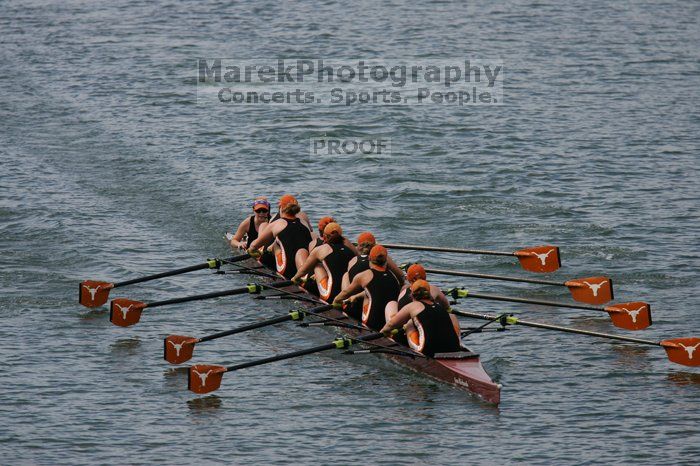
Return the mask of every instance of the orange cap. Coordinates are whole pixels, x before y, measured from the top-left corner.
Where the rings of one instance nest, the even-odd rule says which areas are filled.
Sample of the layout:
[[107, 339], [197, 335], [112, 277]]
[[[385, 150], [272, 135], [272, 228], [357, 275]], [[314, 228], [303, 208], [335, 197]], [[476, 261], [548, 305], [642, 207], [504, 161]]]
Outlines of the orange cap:
[[323, 232], [325, 237], [326, 236], [331, 236], [335, 234], [338, 236], [342, 236], [342, 229], [338, 223], [334, 222], [329, 222], [325, 227]]
[[422, 279], [417, 279], [410, 287], [413, 297], [420, 298], [430, 296], [430, 284], [426, 280]]
[[330, 223], [336, 221], [331, 217], [329, 216], [325, 216], [320, 219], [318, 223], [318, 228], [320, 232], [324, 232], [325, 227]]
[[359, 235], [357, 240], [358, 244], [359, 245], [365, 243], [374, 244], [372, 245], [376, 244], [376, 240], [374, 236], [369, 232], [364, 232]]
[[374, 263], [378, 263], [379, 265], [383, 265], [386, 261], [387, 255], [388, 255], [387, 251], [385, 247], [377, 244], [370, 250], [369, 256], [369, 260]]
[[413, 283], [417, 280], [426, 280], [426, 271], [422, 265], [416, 263], [411, 265], [407, 270], [406, 276], [409, 282]]
[[294, 204], [298, 205], [298, 203], [297, 199], [293, 196], [289, 194], [282, 196], [279, 201], [279, 206], [282, 211], [285, 207], [289, 205]]

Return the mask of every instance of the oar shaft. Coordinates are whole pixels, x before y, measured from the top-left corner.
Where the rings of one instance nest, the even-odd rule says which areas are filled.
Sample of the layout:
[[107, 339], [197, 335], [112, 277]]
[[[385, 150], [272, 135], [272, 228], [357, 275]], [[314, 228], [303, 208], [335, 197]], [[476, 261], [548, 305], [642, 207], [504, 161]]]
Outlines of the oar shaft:
[[[229, 372], [274, 362], [293, 358], [325, 351], [332, 349], [339, 348], [338, 340], [334, 341], [334, 342], [309, 348], [266, 358], [239, 364], [225, 368]], [[358, 338], [352, 340], [357, 341], [368, 341], [380, 338], [384, 335], [380, 333], [374, 333]]]
[[554, 301], [537, 300], [505, 296], [473, 293], [469, 292], [467, 296], [469, 298], [485, 299], [498, 301], [511, 302], [549, 306], [570, 308], [602, 311], [606, 311], [604, 307], [599, 307], [587, 305], [573, 304], [565, 303]]
[[198, 341], [203, 342], [220, 338], [268, 326], [288, 321], [289, 320], [293, 320], [293, 316], [289, 313], [288, 315], [282, 316], [276, 318], [264, 320], [259, 322], [247, 325], [230, 330], [221, 332], [200, 338]]
[[490, 279], [515, 282], [560, 286], [565, 286], [564, 282], [560, 282], [545, 280], [531, 279], [496, 275], [457, 271], [441, 269], [425, 268], [425, 272], [441, 275], [468, 277]]
[[142, 277], [124, 281], [113, 284], [115, 288], [123, 286], [135, 284], [167, 277], [186, 273], [199, 270], [210, 268], [209, 262], [170, 271], [159, 273]]
[[[571, 328], [548, 324], [517, 319], [515, 324], [529, 327], [545, 329], [569, 333], [585, 335], [636, 343], [657, 346], [661, 344], [655, 341], [615, 335], [591, 331]], [[452, 309], [452, 313], [460, 316], [480, 319], [485, 320], [494, 320], [499, 316], [485, 315]]]
[[383, 246], [390, 249], [413, 250], [424, 251], [445, 252], [471, 254], [486, 255], [509, 256], [515, 256], [514, 252], [504, 252], [484, 250], [441, 247], [420, 246], [418, 245], [394, 244], [388, 244], [382, 243]]
[[[169, 300], [159, 301], [146, 304], [149, 308], [187, 302], [193, 301], [210, 299], [219, 297], [228, 296], [247, 293], [247, 292], [251, 292], [250, 285], [249, 286], [227, 290], [191, 296], [179, 298], [174, 298]], [[289, 286], [293, 283], [288, 280], [286, 281], [278, 282], [270, 284], [270, 286], [279, 287]], [[267, 287], [263, 284], [261, 285], [254, 285], [256, 286]]]
[[[203, 337], [198, 339], [198, 342], [203, 342], [256, 329], [292, 320], [301, 320], [305, 314], [318, 316], [317, 313], [325, 311], [331, 308], [331, 305], [325, 305], [306, 310], [293, 311], [286, 315], [275, 318], [265, 320], [226, 331], [221, 332]], [[300, 314], [300, 317], [295, 317], [294, 313]]]
[[204, 269], [212, 268], [216, 268], [222, 264], [220, 263], [232, 263], [241, 261], [251, 257], [247, 254], [241, 254], [243, 255], [233, 256], [222, 259], [212, 259], [206, 262], [200, 264], [164, 272], [150, 275], [133, 279], [120, 282], [114, 283], [114, 288], [135, 284], [158, 279]]

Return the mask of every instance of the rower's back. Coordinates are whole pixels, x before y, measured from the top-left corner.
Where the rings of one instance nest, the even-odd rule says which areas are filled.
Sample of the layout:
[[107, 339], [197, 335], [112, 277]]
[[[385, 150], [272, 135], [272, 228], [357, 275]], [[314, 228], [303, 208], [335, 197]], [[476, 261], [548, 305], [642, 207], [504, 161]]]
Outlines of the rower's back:
[[375, 330], [381, 329], [386, 322], [385, 313], [386, 305], [390, 302], [396, 300], [401, 289], [401, 285], [395, 275], [387, 269], [379, 270], [371, 267], [372, 278], [367, 284], [365, 288], [368, 297], [365, 301], [362, 314], [362, 320], [365, 325]]
[[327, 255], [321, 261], [328, 276], [326, 284], [319, 284], [320, 297], [330, 303], [340, 293], [342, 286], [342, 278], [352, 258], [356, 257], [353, 251], [351, 250], [342, 242], [327, 243], [327, 246], [331, 248], [331, 252]]
[[297, 268], [295, 261], [295, 254], [301, 249], [306, 249], [311, 240], [311, 234], [308, 228], [302, 222], [299, 218], [290, 219], [282, 217], [276, 221], [282, 221], [286, 222], [286, 226], [277, 234], [276, 241], [279, 247], [277, 255], [277, 271], [287, 278], [291, 278], [296, 274]]
[[456, 332], [451, 318], [449, 314], [441, 305], [430, 300], [421, 300], [424, 309], [412, 318], [418, 334], [410, 338], [411, 347], [425, 355], [432, 357], [436, 353], [444, 353], [460, 351], [461, 347], [459, 338]]

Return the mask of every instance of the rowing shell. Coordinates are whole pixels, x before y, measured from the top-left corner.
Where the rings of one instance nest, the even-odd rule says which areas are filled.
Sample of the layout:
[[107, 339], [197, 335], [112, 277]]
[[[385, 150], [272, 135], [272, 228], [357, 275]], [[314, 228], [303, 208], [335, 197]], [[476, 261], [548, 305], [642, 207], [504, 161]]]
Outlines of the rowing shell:
[[[480, 361], [479, 355], [464, 347], [462, 351], [450, 353], [437, 353], [434, 358], [426, 357], [411, 357], [388, 353], [379, 353], [384, 357], [415, 372], [427, 375], [434, 379], [451, 385], [476, 395], [488, 403], [496, 404], [500, 403], [500, 396], [501, 384], [495, 383], [484, 369]], [[356, 322], [337, 309], [333, 309], [321, 313], [329, 318], [346, 321], [355, 325]], [[408, 351], [412, 351], [407, 347], [388, 338], [381, 338], [373, 342], [383, 346]], [[352, 328], [342, 328], [343, 332], [352, 337], [357, 337], [366, 332]], [[249, 268], [260, 268], [260, 264], [252, 259], [240, 264]], [[306, 292], [303, 288], [291, 286], [284, 289], [295, 293]], [[306, 308], [311, 308], [318, 304], [307, 301], [302, 301], [302, 305]], [[261, 277], [265, 281], [273, 281], [272, 278]]]

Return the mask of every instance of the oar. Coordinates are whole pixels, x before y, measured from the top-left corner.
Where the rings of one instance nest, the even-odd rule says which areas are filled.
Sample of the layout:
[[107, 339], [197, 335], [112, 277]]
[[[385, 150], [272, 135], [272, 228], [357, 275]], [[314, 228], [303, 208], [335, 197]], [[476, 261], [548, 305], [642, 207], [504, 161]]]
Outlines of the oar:
[[[565, 327], [548, 324], [522, 320], [511, 316], [504, 315], [500, 317], [501, 325], [519, 325], [537, 328], [577, 334], [592, 336], [603, 338], [662, 347], [666, 350], [669, 360], [675, 363], [688, 366], [700, 366], [700, 352], [694, 354], [700, 345], [700, 338], [694, 337], [676, 338], [659, 341], [655, 341], [621, 336]], [[460, 316], [480, 319], [485, 320], [497, 320], [499, 316], [485, 315], [452, 309], [452, 313]]]
[[445, 294], [450, 296], [454, 299], [461, 298], [474, 298], [490, 300], [511, 302], [568, 308], [590, 310], [607, 312], [615, 326], [630, 330], [639, 330], [644, 329], [650, 326], [652, 322], [650, 305], [648, 303], [639, 301], [614, 304], [609, 306], [602, 307], [587, 305], [571, 304], [554, 301], [549, 301], [537, 300], [506, 296], [485, 294], [472, 293], [465, 289], [461, 288], [455, 288], [445, 291]]
[[292, 285], [290, 280], [273, 283], [269, 285], [263, 284], [249, 284], [244, 287], [209, 293], [148, 303], [122, 298], [113, 299], [110, 303], [110, 320], [113, 324], [124, 327], [133, 325], [139, 322], [143, 309], [163, 306], [193, 301], [210, 299], [219, 297], [243, 294], [245, 293], [256, 294], [261, 292], [263, 288], [272, 287], [282, 287]]
[[568, 288], [574, 300], [590, 304], [603, 304], [612, 300], [614, 296], [612, 279], [604, 276], [599, 276], [583, 278], [578, 278], [562, 282], [546, 280], [524, 278], [467, 272], [441, 269], [425, 268], [425, 272], [434, 274], [477, 278], [546, 285], [559, 286], [563, 286]]
[[333, 305], [323, 305], [307, 310], [295, 310], [291, 311], [286, 315], [261, 321], [199, 338], [195, 338], [190, 336], [176, 335], [170, 335], [164, 339], [164, 359], [172, 364], [180, 364], [191, 359], [196, 344], [252, 330], [269, 326], [288, 321], [298, 321], [303, 319], [307, 314], [311, 315], [331, 309]]
[[506, 256], [513, 256], [517, 257], [522, 268], [532, 272], [543, 273], [552, 272], [558, 269], [561, 265], [559, 247], [547, 245], [521, 249], [514, 252], [504, 252], [484, 250], [467, 249], [398, 244], [383, 244], [386, 248], [395, 249], [440, 252], [444, 252], [470, 254]]
[[354, 342], [361, 342], [375, 340], [383, 337], [383, 333], [373, 333], [367, 335], [355, 338], [347, 337], [338, 338], [330, 343], [292, 352], [256, 360], [227, 367], [218, 365], [195, 365], [191, 366], [188, 372], [188, 389], [198, 394], [204, 394], [217, 390], [220, 386], [224, 373], [229, 372], [234, 372], [238, 370], [302, 356], [321, 352], [333, 349], [346, 349], [351, 346]]
[[233, 263], [245, 260], [250, 257], [247, 253], [242, 255], [234, 256], [227, 258], [221, 258], [209, 259], [203, 263], [187, 267], [177, 269], [133, 279], [115, 283], [91, 280], [85, 280], [79, 284], [79, 303], [87, 307], [97, 307], [106, 303], [111, 289], [148, 281], [205, 269], [219, 269], [223, 263]]

